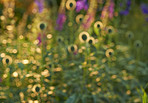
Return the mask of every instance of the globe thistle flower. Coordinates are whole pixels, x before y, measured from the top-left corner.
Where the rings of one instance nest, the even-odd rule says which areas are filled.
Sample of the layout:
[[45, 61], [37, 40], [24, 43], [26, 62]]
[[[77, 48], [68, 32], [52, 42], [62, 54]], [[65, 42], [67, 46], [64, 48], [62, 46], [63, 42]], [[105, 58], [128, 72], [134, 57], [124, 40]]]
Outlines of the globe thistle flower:
[[129, 31], [126, 33], [126, 37], [129, 39], [133, 39], [134, 37], [134, 36], [133, 32]]
[[95, 22], [94, 26], [94, 30], [95, 34], [99, 35], [101, 30], [103, 29], [103, 25], [101, 21], [96, 21], [98, 22]]
[[93, 37], [89, 37], [87, 40], [87, 42], [91, 45], [95, 44], [95, 39]]
[[141, 48], [143, 45], [141, 41], [140, 40], [136, 40], [134, 43], [134, 46], [137, 48]]
[[69, 47], [68, 45], [68, 50], [70, 53], [74, 53], [77, 52], [77, 45], [70, 45]]
[[79, 11], [83, 10], [87, 11], [88, 9], [88, 5], [87, 0], [78, 0], [76, 3], [76, 12], [81, 12]]
[[84, 15], [80, 14], [77, 16], [76, 17], [76, 21], [79, 25], [83, 20]]
[[9, 56], [7, 55], [2, 59], [3, 65], [8, 65], [12, 64], [12, 58]]
[[75, 0], [68, 0], [66, 3], [66, 8], [69, 10], [74, 10], [76, 6], [76, 4]]
[[42, 24], [41, 22], [39, 26], [40, 30], [44, 30], [46, 28], [46, 24], [42, 22]]
[[110, 57], [113, 56], [114, 50], [112, 49], [108, 49], [108, 51], [107, 49], [105, 53], [106, 57]]
[[81, 32], [79, 35], [79, 37], [80, 41], [84, 43], [85, 42], [88, 40], [89, 36], [90, 35], [86, 32]]
[[112, 26], [108, 26], [107, 29], [107, 33], [109, 34], [113, 34], [114, 32], [114, 28]]
[[96, 23], [95, 21], [94, 28], [101, 29], [103, 28], [103, 25], [101, 21], [97, 21]]
[[40, 14], [43, 10], [44, 8], [44, 0], [35, 0], [36, 5], [37, 4], [39, 11]]
[[64, 38], [62, 36], [58, 36], [57, 39], [58, 43], [59, 43], [63, 42]]
[[39, 93], [41, 90], [41, 85], [39, 84], [37, 84], [33, 86], [32, 91], [35, 93]]

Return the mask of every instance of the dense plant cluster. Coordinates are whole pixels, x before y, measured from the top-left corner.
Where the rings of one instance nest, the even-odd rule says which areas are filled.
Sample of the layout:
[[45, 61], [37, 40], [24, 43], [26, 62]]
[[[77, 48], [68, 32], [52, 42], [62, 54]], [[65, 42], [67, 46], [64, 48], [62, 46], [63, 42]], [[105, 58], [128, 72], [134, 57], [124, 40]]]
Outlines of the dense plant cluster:
[[[0, 102], [9, 103], [89, 103], [141, 103], [142, 99], [140, 94], [144, 92], [145, 98], [148, 91], [148, 88], [140, 89], [140, 88], [145, 86], [148, 81], [148, 57], [147, 50], [148, 16], [148, 7], [147, 0], [143, 1], [135, 0], [63, 0], [1, 0], [0, 3]], [[146, 103], [146, 99], [142, 101]]]

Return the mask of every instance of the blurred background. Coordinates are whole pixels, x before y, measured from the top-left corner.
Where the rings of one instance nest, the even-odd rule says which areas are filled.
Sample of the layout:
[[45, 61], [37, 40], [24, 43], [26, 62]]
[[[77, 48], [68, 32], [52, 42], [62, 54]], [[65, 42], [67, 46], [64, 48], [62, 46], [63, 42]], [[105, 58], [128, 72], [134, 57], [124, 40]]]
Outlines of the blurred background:
[[147, 103], [148, 101], [147, 95], [148, 91], [147, 82], [148, 84], [148, 6], [148, 0], [0, 0], [0, 102], [3, 103], [76, 103]]

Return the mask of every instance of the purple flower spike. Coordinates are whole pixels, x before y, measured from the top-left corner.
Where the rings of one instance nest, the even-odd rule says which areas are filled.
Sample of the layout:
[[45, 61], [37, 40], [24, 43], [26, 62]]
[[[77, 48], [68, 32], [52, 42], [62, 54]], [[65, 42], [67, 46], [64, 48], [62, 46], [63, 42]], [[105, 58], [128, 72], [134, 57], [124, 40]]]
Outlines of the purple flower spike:
[[66, 15], [64, 13], [60, 13], [58, 16], [56, 23], [57, 24], [56, 29], [60, 31], [63, 29], [63, 24], [65, 23], [66, 19]]
[[84, 29], [87, 29], [91, 26], [93, 19], [94, 14], [89, 14], [87, 15], [88, 17], [86, 21], [83, 25]]
[[39, 11], [40, 14], [43, 10], [44, 8], [43, 4], [44, 6], [44, 0], [35, 0], [36, 5], [37, 4]]
[[42, 41], [41, 38], [41, 33], [39, 33], [37, 38], [38, 42], [38, 45], [40, 45]]
[[141, 9], [143, 13], [144, 14], [148, 14], [148, 6], [145, 4], [141, 4]]
[[2, 82], [2, 78], [0, 78], [0, 82]]
[[87, 11], [88, 9], [88, 5], [87, 3], [84, 7], [84, 10]]
[[125, 11], [121, 11], [120, 14], [121, 15], [125, 15], [125, 16], [129, 14], [129, 11], [127, 10], [123, 10]]
[[146, 22], [148, 22], [148, 18], [146, 18]]
[[88, 9], [88, 5], [87, 0], [78, 0], [76, 3], [76, 12], [80, 12], [83, 8], [86, 12]]
[[109, 7], [109, 18], [112, 19], [114, 14], [114, 2], [112, 0]]
[[131, 0], [128, 0], [126, 4], [127, 6], [128, 9], [131, 5]]
[[[45, 42], [46, 36], [45, 32], [44, 34], [40, 33], [39, 33], [37, 38], [38, 42], [38, 44], [36, 45], [40, 46], [42, 42], [44, 45], [45, 47], [46, 45], [46, 40]], [[43, 38], [42, 37], [43, 34]], [[43, 41], [41, 40], [43, 39]]]
[[120, 15], [125, 15], [125, 16], [129, 14], [129, 12], [131, 5], [131, 0], [127, 0], [126, 4], [126, 8], [127, 9], [120, 11]]

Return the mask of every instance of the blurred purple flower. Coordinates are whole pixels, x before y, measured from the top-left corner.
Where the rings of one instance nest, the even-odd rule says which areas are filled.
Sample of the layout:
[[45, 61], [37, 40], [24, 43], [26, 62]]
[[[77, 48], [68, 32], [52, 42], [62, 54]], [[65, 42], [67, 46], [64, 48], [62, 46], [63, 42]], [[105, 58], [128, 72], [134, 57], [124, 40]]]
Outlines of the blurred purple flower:
[[0, 82], [2, 82], [2, 78], [0, 78]]
[[39, 33], [37, 38], [38, 42], [37, 46], [38, 45], [41, 45], [42, 41], [42, 34], [43, 36], [43, 41], [44, 39], [43, 44], [46, 45], [46, 40], [45, 42], [46, 34], [44, 33], [45, 34]]
[[78, 51], [76, 51], [72, 54], [77, 55], [78, 53]]
[[128, 0], [126, 4], [127, 6], [128, 11], [129, 10], [131, 5], [131, 0]]
[[121, 13], [118, 14], [122, 15], [126, 15], [125, 16], [129, 14], [129, 12], [131, 5], [131, 0], [127, 0], [126, 5], [126, 9], [119, 12]]
[[87, 14], [88, 18], [87, 18], [85, 23], [83, 25], [84, 29], [88, 29], [91, 25], [94, 17], [94, 14]]
[[114, 4], [113, 0], [111, 0], [109, 8], [109, 18], [112, 19], [113, 18], [114, 10]]
[[125, 15], [125, 16], [129, 14], [129, 11], [127, 10], [122, 10], [124, 11], [120, 11], [120, 15]]
[[35, 0], [36, 5], [37, 4], [39, 11], [40, 14], [43, 10], [44, 8], [44, 0]]
[[58, 16], [56, 23], [57, 24], [56, 29], [60, 31], [63, 29], [63, 24], [64, 24], [66, 20], [66, 16], [65, 13], [60, 13]]
[[144, 14], [148, 14], [148, 6], [145, 4], [141, 4], [141, 9], [143, 13]]
[[102, 10], [101, 17], [102, 19], [107, 15], [108, 7], [109, 6], [104, 6]]
[[40, 45], [42, 41], [41, 38], [41, 33], [39, 33], [37, 38], [38, 42], [38, 45]]
[[146, 18], [147, 23], [148, 22], [148, 18]]
[[123, 3], [120, 3], [120, 7], [123, 7]]
[[88, 5], [87, 0], [78, 0], [76, 3], [76, 12], [80, 12], [82, 9], [87, 10], [88, 9]]

